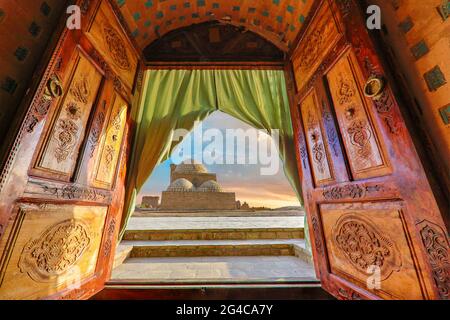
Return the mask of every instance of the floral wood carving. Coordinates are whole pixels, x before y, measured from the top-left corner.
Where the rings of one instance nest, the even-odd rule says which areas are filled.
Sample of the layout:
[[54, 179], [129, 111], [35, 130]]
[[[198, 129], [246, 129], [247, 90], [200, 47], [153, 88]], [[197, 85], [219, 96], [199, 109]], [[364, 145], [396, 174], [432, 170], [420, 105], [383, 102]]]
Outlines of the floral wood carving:
[[104, 34], [104, 38], [107, 45], [111, 54], [112, 59], [119, 68], [123, 70], [130, 70], [131, 66], [127, 52], [124, 44], [118, 32], [109, 24], [105, 24], [103, 27]]
[[81, 103], [86, 104], [90, 95], [90, 87], [87, 75], [81, 75], [77, 82], [74, 83], [71, 88], [70, 91], [75, 100]]
[[324, 167], [325, 151], [323, 146], [321, 143], [317, 143], [313, 146], [312, 151], [313, 149], [313, 160], [317, 163], [317, 167], [319, 171], [319, 172], [324, 173], [325, 170]]
[[[312, 157], [313, 161], [317, 164], [317, 170], [321, 173], [325, 173], [324, 162], [325, 158], [326, 160], [325, 150], [323, 145], [320, 141], [320, 134], [315, 129], [310, 136], [311, 142], [313, 143], [312, 150]], [[318, 121], [313, 113], [313, 110], [309, 110], [308, 115], [308, 127], [311, 128], [318, 126]]]
[[113, 218], [110, 223], [108, 227], [107, 234], [107, 240], [105, 243], [103, 251], [104, 252], [104, 256], [109, 256], [112, 247], [113, 239], [116, 227], [116, 220]]
[[31, 240], [25, 245], [19, 260], [19, 267], [22, 273], [26, 273], [34, 280], [38, 282], [48, 282], [56, 280], [75, 265], [89, 246], [91, 242], [91, 237], [89, 228], [84, 222], [74, 219], [68, 219], [47, 228], [39, 238]]
[[328, 25], [328, 21], [322, 24], [319, 29], [315, 30], [309, 35], [307, 37], [304, 41], [306, 45], [299, 60], [300, 62], [300, 67], [304, 69], [308, 69], [312, 68], [318, 57], [320, 52], [323, 47], [325, 39], [324, 34], [325, 34], [325, 30]]
[[117, 76], [100, 54], [97, 50], [93, 49], [93, 50], [90, 56], [94, 59], [94, 60], [101, 68], [104, 72], [107, 79], [112, 80], [114, 88], [117, 90], [115, 91], [121, 92], [124, 96], [128, 96], [127, 91], [124, 86], [119, 76]]
[[109, 166], [111, 166], [114, 158], [114, 155], [115, 151], [113, 146], [109, 145], [108, 144], [105, 148], [105, 166], [103, 166], [103, 170], [107, 172], [108, 170], [109, 172]]
[[100, 111], [94, 120], [92, 132], [89, 139], [91, 144], [90, 157], [91, 159], [94, 155], [94, 153], [99, 143], [103, 125], [105, 120], [106, 105], [106, 101], [104, 100], [103, 99], [102, 106], [102, 107]]
[[450, 276], [450, 271], [449, 248], [448, 241], [445, 234], [440, 227], [429, 221], [425, 220], [418, 224], [420, 230], [420, 234], [432, 269], [433, 277], [439, 292], [440, 297], [445, 300], [449, 300]]
[[352, 290], [349, 289], [339, 288], [337, 294], [338, 292], [338, 297], [342, 300], [362, 300], [361, 296], [357, 293]]
[[302, 159], [303, 168], [306, 169], [307, 153], [306, 148], [307, 147], [303, 146], [301, 147], [300, 148], [300, 155]]
[[341, 11], [343, 16], [345, 17], [349, 15], [352, 9], [352, 0], [338, 0], [337, 3]]
[[87, 14], [88, 10], [89, 12], [90, 3], [91, 5], [91, 0], [83, 0], [80, 6], [81, 12], [83, 15]]
[[52, 195], [59, 199], [72, 200], [102, 201], [110, 201], [111, 197], [109, 193], [101, 191], [94, 189], [85, 188], [72, 185], [67, 185], [62, 187], [50, 186], [45, 184], [37, 183], [40, 184], [44, 193], [47, 193]]
[[318, 254], [323, 255], [324, 252], [322, 244], [321, 237], [320, 227], [318, 221], [318, 219], [314, 216], [312, 219], [313, 233], [314, 231], [316, 250]]
[[326, 128], [327, 138], [328, 136], [328, 142], [332, 147], [335, 156], [338, 157], [338, 146], [337, 144], [338, 140], [338, 136], [334, 127], [334, 122], [333, 117], [326, 104], [324, 100], [322, 100], [322, 112], [324, 120], [324, 124]]
[[293, 64], [296, 82], [299, 89], [304, 88], [305, 84], [309, 83], [312, 76], [315, 75], [315, 71], [320, 63], [330, 51], [334, 49], [334, 44], [343, 38], [338, 28], [333, 14], [332, 9], [328, 3], [324, 2], [323, 3], [318, 11], [313, 23], [309, 25], [297, 48], [295, 49], [293, 57]]
[[26, 131], [30, 133], [34, 131], [35, 126], [44, 118], [47, 113], [49, 109], [51, 104], [51, 100], [47, 99], [46, 97], [42, 96], [39, 101], [39, 102], [34, 105], [32, 111], [26, 121]]
[[65, 109], [67, 117], [68, 118], [72, 120], [79, 120], [81, 116], [81, 111], [79, 107], [76, 103], [70, 102], [66, 107]]
[[55, 136], [54, 136], [57, 141], [57, 146], [55, 149], [55, 157], [58, 163], [60, 163], [66, 160], [70, 154], [73, 147], [76, 141], [76, 135], [79, 129], [76, 123], [69, 119], [61, 119], [58, 124], [58, 128], [59, 130], [55, 132]]
[[326, 200], [339, 200], [347, 198], [356, 199], [365, 197], [368, 193], [381, 191], [384, 189], [381, 185], [377, 185], [367, 186], [356, 184], [350, 184], [343, 186], [337, 186], [330, 188], [325, 189], [322, 194]]
[[378, 113], [381, 116], [389, 130], [393, 134], [398, 133], [399, 129], [399, 125], [394, 118], [392, 111], [393, 107], [394, 107], [394, 103], [391, 96], [387, 89], [383, 93], [379, 99], [374, 101], [375, 106]]
[[337, 222], [332, 231], [334, 243], [357, 271], [366, 275], [368, 267], [373, 266], [378, 266], [381, 270], [381, 281], [386, 280], [392, 273], [400, 270], [402, 264], [400, 253], [392, 240], [387, 237], [380, 231], [368, 220], [356, 214], [349, 213], [342, 216]]
[[[111, 125], [111, 129], [112, 129], [110, 134], [112, 143], [113, 142], [117, 142], [120, 131], [122, 129], [121, 122], [121, 115], [119, 110], [112, 120]], [[106, 165], [102, 168], [107, 171], [108, 171], [113, 163], [115, 153], [115, 149], [113, 145], [107, 145], [105, 148], [105, 155]]]
[[353, 98], [355, 94], [355, 90], [352, 83], [341, 74], [339, 76], [339, 81], [338, 90], [337, 94], [339, 103], [342, 105], [352, 102]]
[[25, 121], [26, 125], [26, 131], [30, 133], [33, 132], [35, 127], [45, 116], [47, 114], [53, 99], [60, 97], [63, 93], [61, 81], [57, 74], [53, 74], [47, 81], [43, 92], [40, 96], [38, 102], [32, 106], [31, 112]]
[[350, 135], [350, 140], [352, 144], [358, 148], [358, 155], [362, 158], [369, 158], [372, 152], [370, 144], [371, 132], [370, 128], [365, 120], [356, 120], [349, 126], [347, 130]]

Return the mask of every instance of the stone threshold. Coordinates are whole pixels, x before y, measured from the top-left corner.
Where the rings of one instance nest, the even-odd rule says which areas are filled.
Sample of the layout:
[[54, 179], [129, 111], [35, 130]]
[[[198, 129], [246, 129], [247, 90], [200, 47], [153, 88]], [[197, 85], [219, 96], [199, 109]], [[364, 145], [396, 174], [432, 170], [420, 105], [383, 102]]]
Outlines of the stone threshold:
[[143, 280], [138, 282], [123, 280], [116, 280], [107, 282], [104, 289], [127, 289], [138, 290], [145, 289], [143, 290], [173, 289], [187, 289], [228, 288], [239, 289], [256, 288], [321, 288], [321, 281], [315, 278], [306, 278], [298, 282], [271, 282], [265, 281], [259, 282], [249, 282], [245, 283], [241, 282], [226, 282], [228, 283], [219, 282], [215, 283], [209, 282], [199, 284], [197, 283], [174, 283], [170, 282], [160, 283], [147, 283]]
[[136, 279], [112, 279], [107, 282], [105, 288], [112, 287], [116, 288], [121, 285], [127, 288], [131, 286], [134, 288], [147, 288], [145, 289], [167, 288], [167, 286], [181, 288], [195, 288], [212, 287], [216, 288], [225, 287], [234, 287], [247, 288], [251, 287], [255, 288], [260, 287], [260, 288], [275, 287], [279, 288], [288, 287], [310, 287], [315, 285], [321, 288], [320, 280], [312, 277], [294, 277], [290, 278], [254, 278], [249, 280], [244, 278], [228, 279], [216, 278], [218, 279], [204, 279], [200, 278], [193, 281], [189, 279], [176, 279], [158, 280]]
[[251, 228], [245, 229], [241, 228], [237, 229], [183, 229], [162, 230], [158, 229], [154, 230], [126, 230], [123, 240], [149, 240], [153, 241], [174, 240], [239, 240], [262, 239], [299, 239], [304, 238], [304, 228]]

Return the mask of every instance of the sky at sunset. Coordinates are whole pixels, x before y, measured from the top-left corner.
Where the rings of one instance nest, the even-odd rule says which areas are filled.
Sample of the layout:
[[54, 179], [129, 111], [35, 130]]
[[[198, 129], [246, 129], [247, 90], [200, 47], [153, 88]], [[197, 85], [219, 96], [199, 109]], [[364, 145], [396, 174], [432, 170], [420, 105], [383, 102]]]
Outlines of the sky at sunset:
[[[275, 175], [271, 175], [265, 176], [260, 173], [261, 164], [219, 164], [205, 165], [209, 172], [216, 173], [218, 181], [224, 190], [236, 193], [236, 199], [242, 202], [246, 202], [251, 206], [257, 207], [264, 206], [270, 208], [275, 208], [287, 206], [300, 206], [295, 193], [284, 174], [281, 161], [279, 161], [279, 169]], [[138, 197], [137, 202], [139, 204], [143, 195], [152, 195], [161, 196], [161, 192], [168, 188], [170, 180], [170, 165], [173, 159], [169, 159], [155, 168], [151, 176], [147, 181]], [[241, 129], [246, 130], [252, 127], [222, 112], [217, 111], [211, 115], [202, 123], [203, 131], [213, 128], [218, 129], [225, 134], [225, 129]], [[179, 148], [188, 146], [187, 137], [174, 153], [180, 150]], [[266, 135], [259, 138], [262, 139], [271, 139]], [[246, 156], [238, 153], [236, 157], [241, 157]], [[247, 154], [249, 149], [247, 145], [246, 152]], [[209, 144], [206, 143], [202, 146], [204, 147]], [[229, 150], [223, 150], [224, 154]], [[188, 157], [192, 158], [195, 154]], [[278, 156], [277, 150], [275, 155]]]

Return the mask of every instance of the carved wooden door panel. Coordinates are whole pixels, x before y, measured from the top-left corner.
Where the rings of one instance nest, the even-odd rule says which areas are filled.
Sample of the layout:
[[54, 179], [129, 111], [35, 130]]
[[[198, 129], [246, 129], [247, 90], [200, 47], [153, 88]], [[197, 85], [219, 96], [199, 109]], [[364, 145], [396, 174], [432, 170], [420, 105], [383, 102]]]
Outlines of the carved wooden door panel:
[[340, 299], [448, 299], [449, 273], [448, 240], [441, 214], [399, 109], [383, 68], [373, 46], [356, 2], [351, 0], [333, 1], [318, 1], [297, 48], [292, 53], [292, 80], [298, 89], [292, 104], [294, 128], [299, 146], [298, 156], [316, 270], [325, 289]]
[[79, 1], [83, 12], [82, 30], [64, 30], [58, 42], [38, 88], [31, 100], [29, 109], [10, 154], [8, 163], [2, 172], [0, 188], [0, 299], [55, 299], [59, 298], [78, 299], [87, 298], [101, 290], [110, 273], [122, 210], [127, 153], [129, 108], [135, 98], [132, 92], [138, 67], [138, 56], [108, 1]]

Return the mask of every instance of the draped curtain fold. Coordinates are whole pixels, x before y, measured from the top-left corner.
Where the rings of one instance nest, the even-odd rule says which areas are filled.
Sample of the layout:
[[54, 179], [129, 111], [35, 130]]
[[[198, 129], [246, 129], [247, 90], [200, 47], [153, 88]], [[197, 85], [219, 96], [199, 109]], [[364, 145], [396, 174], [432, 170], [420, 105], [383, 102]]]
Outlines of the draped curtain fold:
[[169, 158], [171, 152], [181, 140], [177, 142], [172, 139], [176, 129], [185, 129], [189, 131], [193, 128], [195, 122], [203, 120], [211, 113], [217, 110], [213, 71], [205, 70], [149, 70], [145, 76], [144, 91], [139, 110], [134, 120], [136, 128], [127, 177], [125, 203], [126, 212], [122, 215], [120, 238], [122, 238], [125, 231], [126, 225], [134, 210], [136, 197], [143, 185], [157, 165]]
[[[172, 151], [180, 141], [172, 141], [174, 131], [181, 128], [189, 131], [193, 128], [195, 121], [201, 121], [214, 111], [220, 110], [256, 128], [265, 130], [270, 134], [273, 129], [278, 129], [280, 139], [278, 147], [286, 176], [297, 194], [298, 200], [302, 203], [301, 189], [295, 153], [295, 146], [284, 72], [280, 70], [148, 70], [145, 83], [146, 88], [139, 111], [135, 119], [137, 129], [133, 145], [131, 162], [127, 178], [126, 206], [128, 210], [123, 216], [120, 237], [124, 234], [127, 222], [134, 210], [136, 196], [156, 166], [167, 159]], [[308, 241], [306, 220], [305, 222], [305, 237]]]
[[216, 87], [218, 98], [219, 110], [232, 116], [258, 129], [265, 129], [269, 135], [275, 129], [279, 130], [280, 140], [278, 145], [280, 157], [283, 163], [285, 174], [295, 191], [301, 204], [302, 202], [301, 185], [299, 177], [295, 152], [295, 146], [293, 138], [293, 129], [291, 119], [285, 79], [283, 71], [275, 70], [220, 70], [216, 72]]

